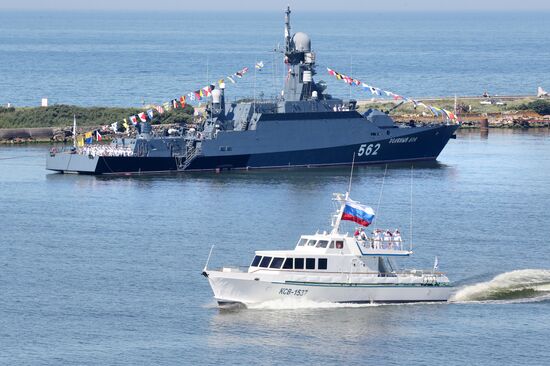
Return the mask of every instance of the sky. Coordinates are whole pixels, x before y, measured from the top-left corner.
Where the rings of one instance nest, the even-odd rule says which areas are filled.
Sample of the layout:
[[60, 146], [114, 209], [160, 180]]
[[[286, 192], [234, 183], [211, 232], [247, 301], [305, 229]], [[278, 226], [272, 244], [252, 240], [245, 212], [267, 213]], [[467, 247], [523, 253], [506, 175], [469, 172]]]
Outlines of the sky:
[[172, 0], [65, 0], [0, 0], [0, 10], [111, 10], [142, 11], [153, 10], [164, 11], [168, 10], [183, 11], [212, 10], [229, 12], [248, 11], [279, 11], [289, 4], [291, 8], [300, 11], [311, 9], [318, 11], [361, 11], [365, 12], [380, 11], [516, 11], [550, 11], [550, 0], [460, 0], [456, 1], [444, 0], [337, 0], [330, 1], [320, 0], [211, 0], [204, 1]]

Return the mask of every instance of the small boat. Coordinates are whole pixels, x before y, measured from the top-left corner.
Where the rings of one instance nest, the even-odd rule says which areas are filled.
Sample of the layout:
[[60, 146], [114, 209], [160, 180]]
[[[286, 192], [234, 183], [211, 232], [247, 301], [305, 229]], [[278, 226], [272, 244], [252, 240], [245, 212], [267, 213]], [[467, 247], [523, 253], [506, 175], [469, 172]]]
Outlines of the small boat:
[[337, 210], [332, 219], [332, 230], [301, 236], [293, 250], [275, 250], [257, 251], [249, 267], [245, 270], [238, 267], [225, 267], [215, 270], [208, 269], [212, 248], [202, 274], [208, 279], [218, 305], [241, 305], [248, 306], [273, 300], [290, 299], [302, 299], [315, 302], [344, 303], [385, 303], [436, 302], [447, 301], [451, 294], [452, 286], [445, 274], [437, 271], [437, 257], [432, 270], [398, 270], [394, 263], [395, 259], [409, 256], [413, 254], [411, 242], [409, 248], [405, 248], [400, 235], [379, 235], [380, 230], [374, 230], [370, 237], [361, 230], [352, 235], [340, 232], [341, 221], [352, 221], [363, 226], [369, 226], [374, 218], [374, 212], [371, 208], [350, 199], [349, 194], [333, 194], [333, 199], [337, 204]]

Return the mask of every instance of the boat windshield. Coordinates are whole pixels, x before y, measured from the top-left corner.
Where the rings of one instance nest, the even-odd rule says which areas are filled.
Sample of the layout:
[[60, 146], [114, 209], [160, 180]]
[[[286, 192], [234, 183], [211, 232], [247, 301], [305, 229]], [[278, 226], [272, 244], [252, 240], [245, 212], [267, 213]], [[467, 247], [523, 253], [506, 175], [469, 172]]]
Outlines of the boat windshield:
[[307, 243], [308, 239], [302, 238], [301, 238], [297, 245], [299, 246], [303, 246]]
[[321, 248], [326, 248], [328, 244], [328, 241], [326, 240], [319, 240], [316, 245], [316, 247]]

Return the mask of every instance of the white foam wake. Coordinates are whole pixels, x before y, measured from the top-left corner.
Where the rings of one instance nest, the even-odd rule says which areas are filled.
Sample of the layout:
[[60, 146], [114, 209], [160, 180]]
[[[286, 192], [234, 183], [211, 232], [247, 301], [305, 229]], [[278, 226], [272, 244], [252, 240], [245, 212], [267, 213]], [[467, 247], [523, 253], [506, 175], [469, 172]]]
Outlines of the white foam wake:
[[530, 300], [538, 300], [550, 296], [550, 270], [538, 269], [525, 269], [508, 272], [498, 275], [489, 281], [466, 286], [461, 288], [451, 297], [450, 301], [456, 302], [477, 301], [488, 301], [511, 300], [515, 301]]
[[274, 310], [284, 310], [307, 309], [320, 309], [343, 308], [349, 308], [372, 307], [380, 305], [367, 303], [363, 304], [343, 303], [317, 302], [311, 300], [301, 299], [278, 299], [276, 300], [271, 300], [256, 304], [247, 304], [247, 308], [251, 309]]

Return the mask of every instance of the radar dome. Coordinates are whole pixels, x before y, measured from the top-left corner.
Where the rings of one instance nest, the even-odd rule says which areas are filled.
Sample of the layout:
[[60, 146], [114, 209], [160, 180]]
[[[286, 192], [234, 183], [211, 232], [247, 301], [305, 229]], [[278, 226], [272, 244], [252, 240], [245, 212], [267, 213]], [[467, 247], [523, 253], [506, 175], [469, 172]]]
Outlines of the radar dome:
[[292, 42], [294, 43], [294, 47], [296, 51], [303, 52], [310, 52], [311, 50], [311, 42], [310, 37], [306, 34], [302, 32], [296, 32], [292, 38]]

